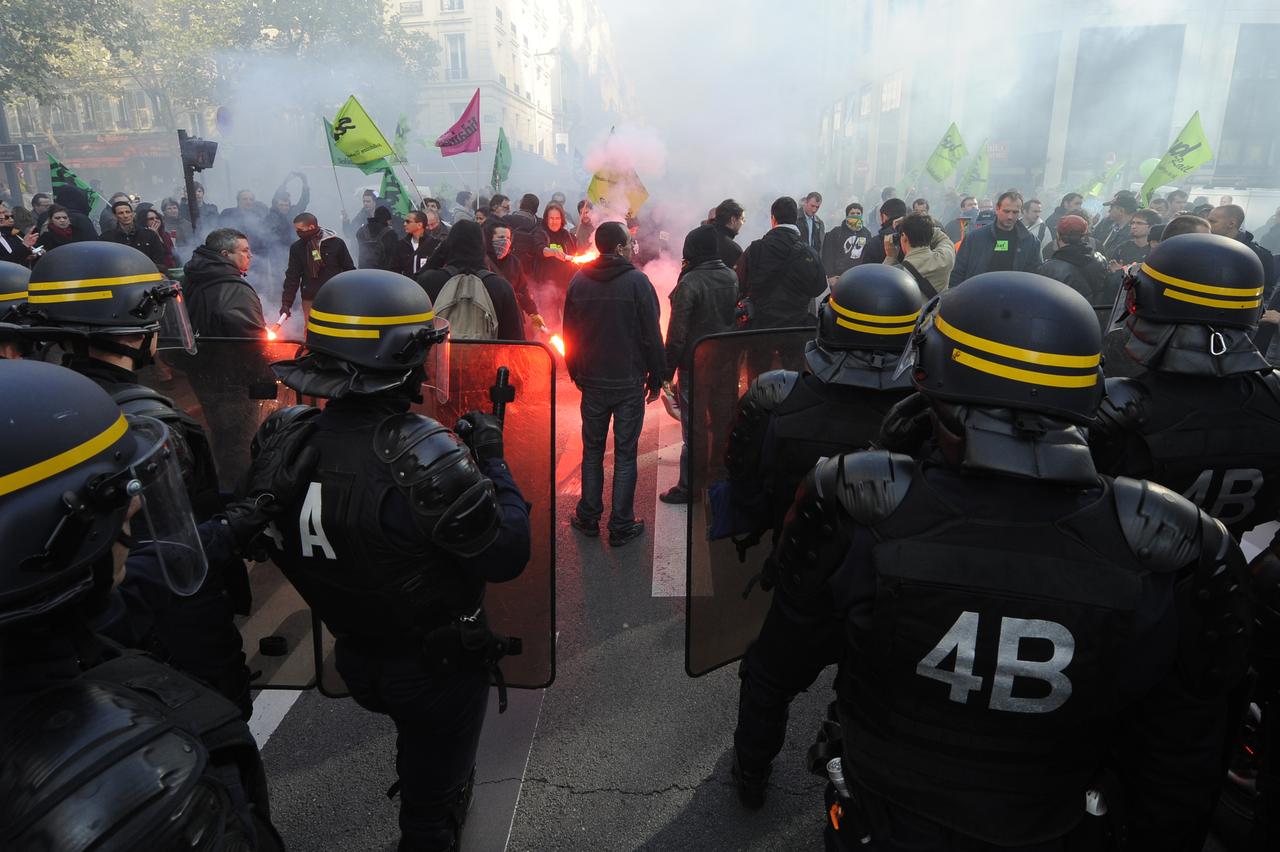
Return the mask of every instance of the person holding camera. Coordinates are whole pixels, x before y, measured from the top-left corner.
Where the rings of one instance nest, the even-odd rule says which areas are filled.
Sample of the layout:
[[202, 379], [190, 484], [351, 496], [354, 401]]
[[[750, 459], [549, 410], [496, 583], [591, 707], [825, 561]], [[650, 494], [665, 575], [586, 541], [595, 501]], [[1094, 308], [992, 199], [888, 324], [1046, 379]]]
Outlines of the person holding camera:
[[956, 251], [949, 237], [927, 213], [914, 212], [892, 223], [898, 239], [888, 236], [881, 239], [886, 256], [883, 264], [899, 266], [911, 275], [926, 300], [931, 299], [946, 289], [956, 261]]
[[879, 231], [868, 242], [861, 259], [862, 264], [884, 263], [887, 255], [885, 247], [885, 237], [892, 237], [896, 243], [898, 235], [894, 223], [907, 215], [908, 211], [905, 201], [897, 197], [884, 200], [879, 208]]

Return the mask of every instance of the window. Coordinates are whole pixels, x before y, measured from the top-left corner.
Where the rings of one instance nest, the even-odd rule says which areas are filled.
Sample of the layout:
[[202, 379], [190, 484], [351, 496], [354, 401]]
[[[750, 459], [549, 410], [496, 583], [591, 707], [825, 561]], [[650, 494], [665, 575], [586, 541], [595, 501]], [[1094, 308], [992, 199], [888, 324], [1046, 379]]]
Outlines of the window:
[[445, 34], [447, 63], [446, 61], [446, 80], [462, 80], [467, 78], [466, 50], [465, 45], [465, 34], [459, 33]]
[[413, 2], [401, 2], [399, 5], [399, 12], [401, 15], [416, 16], [421, 16], [423, 13], [423, 5], [422, 0], [413, 0]]
[[440, 7], [442, 12], [454, 12], [463, 11], [465, 8], [465, 4], [464, 0], [441, 0], [441, 4]]
[[886, 112], [898, 109], [901, 104], [901, 96], [902, 82], [900, 74], [894, 74], [883, 82], [881, 89], [881, 112]]
[[500, 24], [503, 20], [503, 10], [499, 7], [495, 7], [495, 17]]
[[871, 114], [871, 106], [872, 96], [869, 90], [861, 94], [859, 116], [866, 117]]

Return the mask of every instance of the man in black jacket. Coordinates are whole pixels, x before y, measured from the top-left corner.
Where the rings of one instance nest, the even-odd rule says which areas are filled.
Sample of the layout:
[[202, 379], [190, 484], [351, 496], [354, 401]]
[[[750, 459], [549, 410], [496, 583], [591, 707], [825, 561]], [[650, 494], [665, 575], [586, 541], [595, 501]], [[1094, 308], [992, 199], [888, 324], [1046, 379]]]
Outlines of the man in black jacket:
[[601, 256], [578, 272], [569, 283], [565, 307], [566, 364], [571, 378], [582, 391], [582, 492], [570, 524], [590, 538], [599, 535], [604, 475], [603, 460], [609, 424], [613, 418], [615, 463], [609, 531], [610, 546], [621, 546], [642, 535], [644, 522], [635, 518], [633, 505], [637, 473], [637, 451], [646, 402], [657, 400], [666, 371], [656, 291], [646, 275], [630, 263], [631, 241], [626, 227], [611, 221], [597, 228], [594, 239]]
[[845, 271], [861, 263], [863, 254], [871, 238], [871, 234], [864, 224], [862, 203], [854, 202], [847, 205], [844, 221], [823, 237], [822, 258], [828, 285], [833, 285]]
[[202, 246], [196, 248], [185, 267], [184, 291], [194, 332], [201, 337], [261, 338], [266, 328], [261, 302], [256, 292], [244, 277], [251, 265], [252, 257], [246, 236], [240, 231], [228, 228], [212, 230]]
[[358, 267], [362, 269], [369, 268], [383, 269], [389, 271], [397, 271], [397, 259], [399, 238], [391, 224], [392, 214], [388, 207], [379, 205], [365, 225], [361, 226], [357, 232], [358, 254]]
[[719, 257], [724, 264], [732, 270], [744, 251], [735, 240], [745, 221], [744, 208], [733, 199], [725, 199], [713, 211], [712, 224], [716, 231]]
[[884, 243], [885, 238], [896, 238], [894, 223], [907, 215], [907, 204], [900, 198], [890, 198], [883, 201], [878, 209], [878, 232], [872, 236], [863, 252], [861, 259], [862, 264], [884, 263], [886, 255]]
[[666, 343], [666, 380], [668, 391], [670, 380], [678, 375], [679, 407], [683, 442], [677, 484], [659, 496], [663, 502], [677, 504], [689, 502], [688, 471], [688, 440], [690, 425], [689, 394], [694, 344], [703, 336], [734, 330], [737, 296], [737, 277], [718, 256], [718, 233], [713, 225], [705, 225], [690, 231], [684, 241], [681, 273], [670, 296], [671, 310]]
[[532, 194], [525, 194], [520, 201], [518, 210], [505, 217], [511, 229], [513, 243], [512, 250], [521, 263], [526, 275], [536, 278], [543, 262], [543, 250], [549, 245], [549, 240], [537, 217], [537, 211], [540, 203], [538, 197]]
[[320, 227], [314, 214], [302, 213], [295, 217], [293, 224], [298, 239], [290, 247], [288, 265], [284, 278], [279, 323], [283, 323], [291, 314], [293, 305], [300, 289], [304, 318], [309, 315], [311, 303], [321, 286], [336, 274], [356, 268], [345, 242], [332, 231]]
[[750, 300], [749, 328], [779, 328], [815, 325], [815, 316], [810, 311], [811, 301], [826, 291], [827, 285], [817, 253], [805, 243], [797, 226], [798, 206], [792, 197], [780, 197], [771, 205], [771, 230], [761, 238], [752, 242], [736, 264], [741, 296]]
[[809, 247], [820, 253], [822, 248], [824, 231], [824, 221], [817, 215], [822, 203], [822, 195], [815, 191], [809, 193], [803, 198], [797, 220], [797, 224], [801, 237]]
[[1269, 298], [1276, 282], [1276, 267], [1274, 257], [1271, 252], [1254, 241], [1252, 233], [1243, 229], [1244, 211], [1239, 205], [1228, 204], [1214, 208], [1207, 216], [1212, 233], [1240, 241], [1250, 248], [1257, 256], [1263, 267], [1264, 289], [1264, 299]]
[[158, 235], [152, 229], [137, 226], [132, 205], [126, 199], [114, 202], [111, 209], [115, 217], [116, 227], [105, 232], [101, 239], [127, 245], [139, 250], [153, 262], [161, 272], [165, 271], [164, 259], [165, 251], [163, 244]]
[[497, 326], [494, 340], [525, 340], [523, 323], [513, 286], [505, 279], [487, 267], [482, 227], [473, 221], [464, 219], [455, 223], [445, 240], [432, 256], [426, 267], [416, 279], [439, 311], [443, 306], [437, 302], [444, 287], [452, 276], [465, 273], [473, 274], [480, 278], [493, 306]]
[[1045, 261], [1035, 272], [1066, 284], [1089, 300], [1092, 305], [1108, 304], [1112, 288], [1109, 282], [1110, 276], [1106, 259], [1087, 244], [1086, 239], [1089, 229], [1087, 221], [1078, 215], [1071, 214], [1058, 218], [1056, 247], [1051, 259]]

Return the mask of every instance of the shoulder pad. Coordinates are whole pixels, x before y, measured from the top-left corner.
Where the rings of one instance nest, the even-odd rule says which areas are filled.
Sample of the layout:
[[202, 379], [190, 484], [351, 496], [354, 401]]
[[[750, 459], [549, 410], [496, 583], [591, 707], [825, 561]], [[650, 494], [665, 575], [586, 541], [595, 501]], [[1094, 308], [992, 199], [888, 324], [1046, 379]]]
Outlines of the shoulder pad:
[[1116, 510], [1125, 538], [1132, 551], [1151, 571], [1175, 571], [1189, 564], [1199, 553], [1200, 510], [1193, 503], [1167, 488], [1148, 481], [1117, 477], [1112, 484]]
[[776, 408], [787, 398], [794, 388], [799, 378], [799, 372], [788, 370], [774, 370], [760, 374], [751, 385], [743, 398], [743, 408], [753, 404], [766, 411], [771, 411]]
[[251, 456], [256, 457], [260, 447], [277, 434], [284, 431], [295, 424], [303, 422], [319, 415], [321, 410], [313, 406], [303, 405], [295, 405], [279, 409], [268, 416], [259, 428], [251, 444]]
[[144, 385], [124, 387], [113, 392], [112, 399], [125, 414], [149, 416], [164, 420], [171, 420], [182, 413], [171, 399]]
[[374, 451], [379, 460], [392, 466], [395, 481], [402, 487], [413, 486], [429, 476], [433, 467], [446, 458], [466, 451], [465, 445], [454, 432], [433, 419], [410, 412], [389, 416], [379, 423], [374, 432]]
[[[869, 526], [882, 521], [894, 512], [902, 502], [910, 487], [915, 468], [915, 461], [909, 456], [881, 450], [869, 450], [842, 455], [829, 465], [825, 476], [819, 476], [818, 483], [827, 495], [835, 497], [848, 515], [857, 523]], [[825, 492], [826, 488], [832, 488], [835, 493]]]
[[1100, 419], [1110, 420], [1120, 427], [1126, 429], [1138, 428], [1144, 424], [1148, 416], [1151, 397], [1150, 390], [1139, 380], [1132, 378], [1107, 378], [1105, 382], [1105, 395], [1100, 405], [1098, 415]]

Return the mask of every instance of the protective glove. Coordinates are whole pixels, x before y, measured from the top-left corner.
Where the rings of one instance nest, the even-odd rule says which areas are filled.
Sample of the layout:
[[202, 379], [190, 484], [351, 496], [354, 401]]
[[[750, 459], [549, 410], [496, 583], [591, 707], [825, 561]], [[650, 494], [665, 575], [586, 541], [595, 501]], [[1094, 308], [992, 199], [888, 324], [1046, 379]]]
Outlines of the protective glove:
[[895, 404], [886, 415], [881, 427], [876, 443], [880, 448], [895, 452], [911, 454], [916, 452], [932, 433], [932, 424], [930, 416], [931, 407], [928, 397], [917, 391]]
[[504, 455], [502, 425], [496, 416], [474, 410], [467, 413], [459, 420], [455, 430], [470, 448], [477, 460], [482, 462], [491, 459], [502, 459]]
[[319, 458], [318, 450], [305, 445], [315, 427], [312, 415], [303, 415], [267, 434], [260, 432], [254, 457], [237, 490], [241, 498], [227, 505], [224, 516], [237, 552], [257, 559], [262, 550], [251, 546], [267, 524], [279, 517], [286, 508], [300, 500]]

